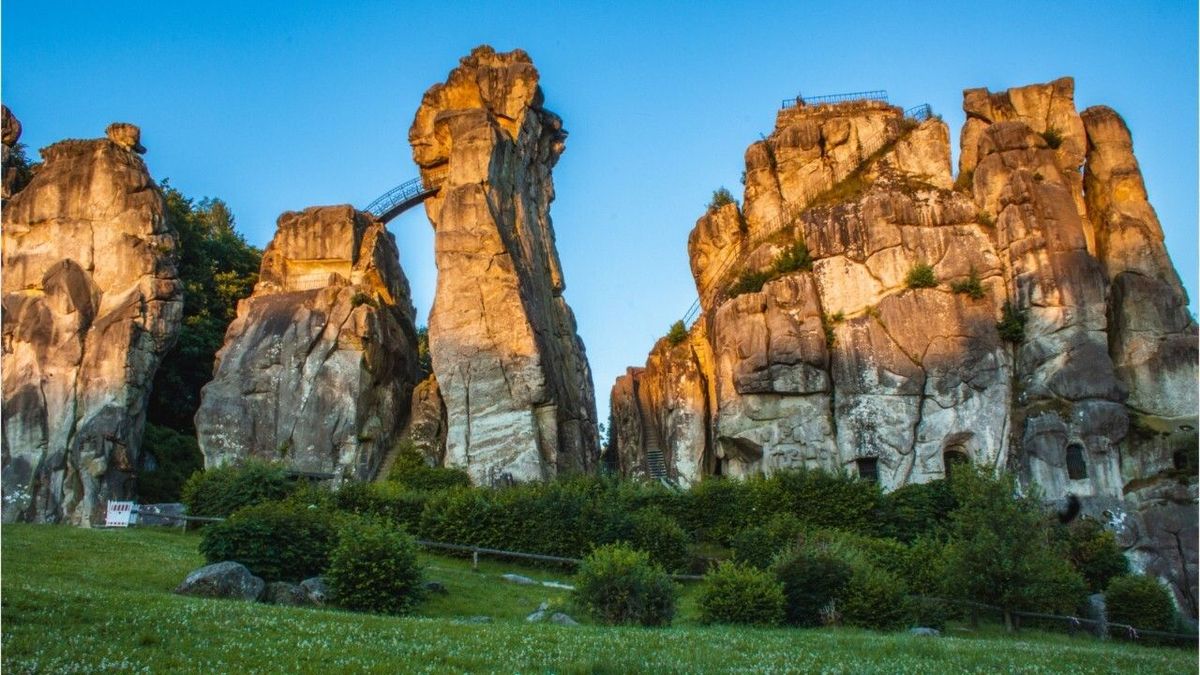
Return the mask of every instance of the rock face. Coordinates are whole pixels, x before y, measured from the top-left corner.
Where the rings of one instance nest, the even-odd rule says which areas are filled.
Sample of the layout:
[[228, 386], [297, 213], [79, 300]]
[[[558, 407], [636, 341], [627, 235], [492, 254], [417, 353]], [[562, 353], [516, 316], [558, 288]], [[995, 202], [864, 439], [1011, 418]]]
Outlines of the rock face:
[[682, 342], [659, 341], [645, 365], [619, 377], [612, 391], [613, 439], [606, 460], [626, 475], [646, 474], [656, 453], [664, 457], [668, 478], [687, 484], [709, 474], [744, 475], [799, 466], [860, 474], [890, 488], [944, 477], [956, 460], [1017, 471], [1025, 484], [1037, 484], [1046, 498], [1081, 497], [1086, 515], [1107, 521], [1118, 531], [1137, 566], [1174, 582], [1180, 605], [1196, 615], [1197, 334], [1182, 286], [1171, 264], [1123, 122], [1107, 107], [1075, 111], [1072, 79], [995, 93], [967, 89], [959, 177], [951, 175], [948, 128], [938, 119], [906, 119], [903, 112], [874, 100], [782, 110], [772, 135], [747, 149], [744, 204], [713, 207], [699, 219], [687, 245], [703, 313]]
[[25, 174], [24, 167], [18, 166], [19, 162], [13, 148], [18, 143], [22, 130], [20, 122], [7, 106], [0, 105], [0, 123], [2, 127], [0, 131], [0, 198], [6, 200], [21, 189], [27, 181]]
[[441, 184], [439, 193], [424, 204], [435, 229], [435, 252], [439, 275], [429, 323], [430, 349], [438, 392], [445, 407], [445, 446], [443, 464], [465, 468], [477, 483], [538, 480], [594, 468], [598, 456], [594, 399], [590, 371], [572, 312], [561, 295], [565, 287], [548, 210], [554, 195], [551, 171], [565, 145], [561, 119], [544, 108], [536, 69], [523, 51], [500, 54], [482, 46], [463, 59], [444, 84], [435, 85], [425, 94], [408, 136], [424, 179]]
[[[30, 183], [6, 202], [3, 215], [3, 521], [68, 522], [85, 525], [102, 520], [106, 500], [131, 498], [140, 451], [146, 403], [154, 373], [178, 333], [182, 311], [182, 288], [172, 260], [177, 238], [164, 219], [164, 200], [141, 158], [128, 147], [108, 139], [62, 141], [41, 150], [44, 163]], [[4, 145], [15, 138], [6, 113]]]
[[239, 303], [237, 318], [230, 325], [216, 362], [214, 380], [204, 387], [195, 426], [207, 466], [216, 466], [250, 457], [281, 461], [298, 470], [334, 474], [338, 478], [369, 479], [375, 476], [405, 421], [418, 370], [415, 328], [408, 284], [400, 265], [394, 238], [371, 216], [347, 206], [330, 206], [285, 213], [279, 217], [276, 235], [264, 253], [259, 280], [251, 297]]

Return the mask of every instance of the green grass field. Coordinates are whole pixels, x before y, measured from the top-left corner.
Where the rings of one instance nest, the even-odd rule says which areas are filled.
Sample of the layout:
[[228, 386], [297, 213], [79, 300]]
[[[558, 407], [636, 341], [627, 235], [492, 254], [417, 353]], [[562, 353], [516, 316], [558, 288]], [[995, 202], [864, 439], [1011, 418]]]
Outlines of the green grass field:
[[[500, 573], [515, 572], [539, 579], [569, 581], [565, 573], [489, 561], [474, 573], [466, 560], [426, 555], [427, 578], [444, 583], [450, 594], [430, 598], [413, 617], [398, 618], [179, 597], [169, 593], [189, 571], [201, 565], [196, 535], [154, 530], [89, 530], [50, 526], [8, 525], [2, 529], [2, 664], [4, 672], [350, 672], [695, 673], [699, 672], [958, 673], [963, 672], [1196, 673], [1196, 655], [1189, 650], [1147, 647], [1026, 631], [1012, 637], [989, 630], [934, 639], [843, 629], [760, 629], [699, 626], [695, 619], [693, 589], [685, 592], [674, 627], [663, 629], [616, 628], [528, 624], [522, 619], [544, 600], [565, 605], [568, 593], [544, 587], [518, 586], [497, 579]], [[492, 624], [468, 623], [468, 616], [493, 616]]]

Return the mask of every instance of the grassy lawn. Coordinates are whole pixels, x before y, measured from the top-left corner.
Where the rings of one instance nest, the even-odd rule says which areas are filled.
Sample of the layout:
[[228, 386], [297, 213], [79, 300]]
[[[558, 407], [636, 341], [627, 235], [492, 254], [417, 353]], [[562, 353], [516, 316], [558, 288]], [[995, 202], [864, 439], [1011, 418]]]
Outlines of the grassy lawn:
[[[417, 616], [400, 618], [179, 597], [169, 593], [189, 571], [201, 565], [196, 535], [146, 529], [101, 531], [50, 526], [6, 525], [2, 531], [2, 665], [5, 672], [384, 672], [626, 673], [633, 672], [842, 672], [846, 673], [1013, 672], [1196, 673], [1196, 655], [1188, 650], [1145, 647], [1026, 631], [1015, 638], [987, 631], [937, 639], [851, 630], [754, 629], [698, 626], [694, 614], [694, 590], [686, 592], [674, 627], [663, 629], [530, 625], [522, 619], [544, 600], [565, 605], [567, 592], [540, 586], [517, 586], [498, 579], [499, 573], [514, 572], [538, 579], [568, 581], [566, 573], [487, 561], [474, 573], [466, 560], [426, 555], [427, 577], [444, 583], [450, 594], [430, 597]], [[467, 617], [492, 616], [492, 623], [474, 624]]]

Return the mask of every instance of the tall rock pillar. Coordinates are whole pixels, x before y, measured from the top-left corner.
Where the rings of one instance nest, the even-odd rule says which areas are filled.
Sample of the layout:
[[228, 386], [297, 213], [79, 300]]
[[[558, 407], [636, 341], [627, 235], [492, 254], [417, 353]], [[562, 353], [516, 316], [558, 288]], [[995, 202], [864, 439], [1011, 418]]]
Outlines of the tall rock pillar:
[[440, 192], [425, 205], [434, 229], [438, 282], [429, 324], [430, 349], [435, 377], [445, 404], [447, 424], [444, 464], [466, 468], [477, 483], [540, 480], [564, 473], [590, 470], [597, 461], [596, 413], [590, 371], [572, 312], [561, 295], [565, 287], [548, 210], [554, 194], [551, 171], [563, 149], [566, 135], [559, 117], [544, 108], [537, 70], [522, 50], [501, 54], [481, 46], [465, 57], [445, 82], [426, 92], [409, 134], [413, 154], [425, 180], [440, 184]]

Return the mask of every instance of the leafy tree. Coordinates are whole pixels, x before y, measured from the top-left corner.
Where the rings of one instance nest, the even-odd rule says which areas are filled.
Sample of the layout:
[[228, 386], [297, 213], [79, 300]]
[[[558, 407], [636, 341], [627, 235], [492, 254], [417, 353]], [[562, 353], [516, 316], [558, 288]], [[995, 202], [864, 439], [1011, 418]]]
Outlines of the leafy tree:
[[234, 229], [234, 217], [223, 200], [206, 198], [195, 203], [164, 181], [161, 186], [165, 199], [167, 220], [178, 234], [177, 269], [184, 286], [183, 324], [176, 345], [165, 357], [156, 374], [146, 418], [151, 422], [187, 434], [195, 434], [193, 418], [199, 406], [201, 387], [212, 379], [215, 352], [222, 346], [226, 328], [236, 315], [237, 302], [250, 294], [257, 280], [262, 251], [250, 245]]
[[938, 284], [933, 267], [923, 262], [917, 262], [910, 270], [906, 276], [906, 285], [910, 288], [934, 288]]
[[736, 201], [731, 192], [726, 188], [722, 186], [713, 192], [712, 198], [708, 206], [709, 210], [714, 210], [723, 206], [736, 203]]
[[195, 436], [183, 434], [169, 428], [147, 423], [144, 432], [142, 446], [142, 459], [143, 465], [138, 474], [138, 494], [142, 503], [154, 503], [178, 501], [182, 487], [189, 477], [204, 466]]
[[418, 356], [421, 380], [427, 379], [432, 372], [432, 363], [429, 342], [428, 329], [425, 325], [417, 329], [417, 340]]
[[952, 475], [951, 484], [958, 506], [951, 514], [951, 539], [946, 549], [946, 586], [950, 594], [969, 600], [999, 606], [1004, 612], [1006, 628], [1012, 629], [1012, 612], [1016, 610], [1073, 611], [1086, 593], [1085, 581], [1072, 567], [1064, 548], [1056, 543], [1049, 520], [1034, 496], [1017, 494], [1015, 479], [1009, 474], [994, 478], [977, 469], [964, 467]]
[[683, 342], [687, 339], [688, 335], [687, 329], [682, 320], [677, 320], [670, 328], [666, 337], [671, 345], [677, 345]]

